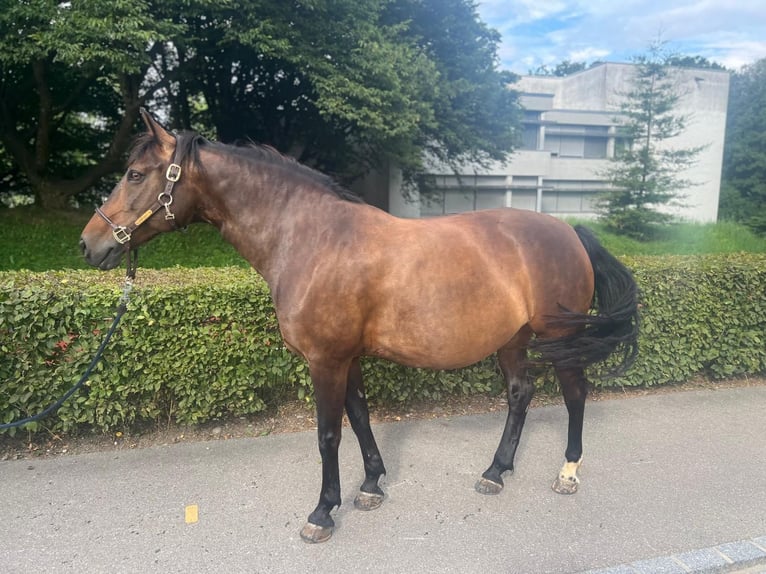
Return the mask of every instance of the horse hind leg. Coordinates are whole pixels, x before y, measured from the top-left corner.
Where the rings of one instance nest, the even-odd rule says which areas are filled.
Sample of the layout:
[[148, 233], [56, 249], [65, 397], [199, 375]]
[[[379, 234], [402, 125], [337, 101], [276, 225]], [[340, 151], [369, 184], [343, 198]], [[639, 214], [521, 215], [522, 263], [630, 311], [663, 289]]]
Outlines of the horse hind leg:
[[355, 508], [362, 510], [375, 510], [383, 503], [384, 493], [378, 484], [379, 477], [387, 472], [384, 465], [370, 426], [369, 411], [365, 395], [361, 369], [359, 359], [355, 359], [351, 364], [345, 400], [345, 408], [352, 428], [358, 439], [363, 459], [365, 474], [365, 479], [354, 501]]
[[482, 494], [498, 494], [504, 486], [502, 475], [506, 472], [514, 472], [514, 459], [528, 410], [534, 391], [534, 384], [528, 379], [525, 365], [526, 353], [526, 346], [529, 336], [523, 333], [497, 352], [498, 361], [507, 385], [508, 399], [508, 414], [502, 436], [491, 465], [483, 474], [476, 484], [475, 489]]
[[587, 394], [587, 381], [582, 368], [555, 368], [561, 387], [569, 417], [567, 447], [565, 453], [565, 462], [552, 486], [553, 491], [562, 494], [573, 494], [578, 490], [580, 483], [578, 471], [582, 463], [583, 448], [582, 443], [582, 436], [585, 402]]

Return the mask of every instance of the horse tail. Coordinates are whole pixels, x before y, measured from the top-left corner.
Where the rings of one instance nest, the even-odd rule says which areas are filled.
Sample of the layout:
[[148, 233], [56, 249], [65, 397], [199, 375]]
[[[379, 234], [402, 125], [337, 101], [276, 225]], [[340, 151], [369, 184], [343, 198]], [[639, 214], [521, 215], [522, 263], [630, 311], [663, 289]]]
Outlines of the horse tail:
[[589, 257], [594, 272], [594, 287], [593, 312], [584, 314], [571, 311], [562, 307], [559, 315], [549, 317], [548, 327], [563, 328], [574, 332], [563, 337], [537, 338], [530, 342], [530, 349], [539, 353], [544, 362], [552, 362], [555, 366], [563, 368], [582, 368], [605, 360], [617, 352], [616, 358], [609, 362], [609, 368], [602, 376], [608, 377], [617, 376], [625, 372], [635, 360], [638, 350], [639, 314], [639, 291], [631, 272], [602, 246], [590, 230], [580, 225], [573, 227]]

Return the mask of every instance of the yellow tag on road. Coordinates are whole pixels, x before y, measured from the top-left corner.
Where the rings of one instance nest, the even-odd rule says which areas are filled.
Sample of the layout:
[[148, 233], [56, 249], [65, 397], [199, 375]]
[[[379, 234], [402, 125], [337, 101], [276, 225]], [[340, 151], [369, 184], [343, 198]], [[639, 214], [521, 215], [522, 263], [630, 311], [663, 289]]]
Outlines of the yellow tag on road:
[[190, 505], [185, 507], [185, 520], [186, 524], [193, 524], [198, 522], [198, 505]]

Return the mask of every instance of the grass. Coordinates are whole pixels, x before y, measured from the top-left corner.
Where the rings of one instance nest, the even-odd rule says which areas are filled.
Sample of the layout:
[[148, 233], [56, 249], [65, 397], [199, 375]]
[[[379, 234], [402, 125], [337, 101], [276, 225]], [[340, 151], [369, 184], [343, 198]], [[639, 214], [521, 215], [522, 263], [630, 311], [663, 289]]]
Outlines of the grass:
[[[0, 209], [0, 271], [25, 269], [35, 271], [91, 268], [85, 263], [78, 246], [80, 233], [93, 212], [47, 212], [34, 208], [25, 208]], [[209, 225], [192, 225], [186, 231], [161, 235], [140, 249], [139, 265], [144, 268], [191, 267], [208, 266], [212, 267], [235, 266], [249, 267], [248, 263], [230, 245], [223, 241], [216, 229]]]
[[653, 241], [642, 242], [607, 232], [604, 226], [596, 222], [585, 223], [593, 228], [607, 249], [615, 255], [671, 255], [716, 254], [745, 252], [756, 253], [766, 252], [766, 238], [754, 234], [749, 228], [733, 222], [726, 221], [717, 223], [680, 223], [659, 229]]
[[[79, 251], [78, 244], [80, 232], [91, 216], [93, 212], [46, 212], [33, 207], [22, 207], [11, 209], [0, 209], [0, 271], [25, 269], [36, 271], [81, 268], [88, 268]], [[616, 255], [643, 255], [766, 252], [766, 237], [759, 237], [743, 226], [729, 222], [713, 224], [679, 224], [660, 230], [656, 241], [640, 242], [608, 233], [598, 222], [582, 222], [594, 229], [606, 248]], [[222, 240], [216, 229], [207, 225], [193, 225], [186, 232], [164, 234], [141, 248], [140, 266], [145, 268], [188, 267], [249, 266], [232, 247]]]

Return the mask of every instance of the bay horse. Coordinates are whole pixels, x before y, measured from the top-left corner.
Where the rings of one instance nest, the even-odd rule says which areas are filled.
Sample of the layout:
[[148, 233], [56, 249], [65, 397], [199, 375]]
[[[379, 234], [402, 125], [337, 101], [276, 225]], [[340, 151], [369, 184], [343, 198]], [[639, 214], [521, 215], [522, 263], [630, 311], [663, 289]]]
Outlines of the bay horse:
[[505, 208], [427, 219], [401, 219], [362, 202], [327, 177], [265, 146], [238, 147], [212, 142], [193, 132], [170, 133], [142, 108], [141, 115], [147, 129], [134, 144], [126, 172], [82, 232], [80, 245], [87, 263], [106, 271], [117, 266], [125, 253], [161, 233], [196, 222], [210, 222], [252, 265], [268, 283], [285, 345], [307, 361], [315, 394], [322, 473], [319, 501], [300, 534], [308, 543], [329, 540], [335, 526], [330, 512], [341, 503], [338, 454], [344, 408], [361, 447], [365, 477], [353, 504], [364, 511], [377, 508], [385, 497], [377, 481], [386, 471], [371, 429], [360, 364], [361, 356], [381, 357], [413, 368], [452, 369], [469, 365], [495, 353], [507, 386], [508, 414], [500, 443], [490, 465], [475, 485], [480, 494], [498, 494], [504, 486], [502, 474], [510, 472], [534, 388], [526, 374], [528, 348], [554, 366], [570, 417], [565, 462], [552, 486], [557, 493], [572, 494], [579, 488], [578, 469], [582, 460], [582, 430], [587, 384], [583, 368], [615, 354], [610, 363], [626, 369], [637, 353], [638, 313], [637, 288], [631, 273], [599, 244], [590, 231], [539, 213]]

